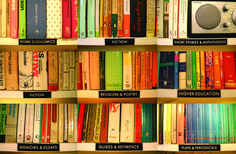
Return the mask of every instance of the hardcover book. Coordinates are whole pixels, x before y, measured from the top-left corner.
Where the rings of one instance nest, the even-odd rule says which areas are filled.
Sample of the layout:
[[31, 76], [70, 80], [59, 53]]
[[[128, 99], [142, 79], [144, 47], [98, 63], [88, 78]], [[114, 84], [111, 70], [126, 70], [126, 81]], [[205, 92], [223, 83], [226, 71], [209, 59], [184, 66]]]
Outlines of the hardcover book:
[[88, 124], [86, 132], [87, 133], [87, 137], [86, 142], [88, 143], [92, 143], [94, 138], [94, 130], [95, 126], [96, 114], [97, 104], [91, 104], [90, 107], [89, 115], [88, 120]]
[[142, 106], [143, 105], [138, 103], [136, 104], [135, 105], [135, 142], [137, 143], [141, 143], [141, 139], [142, 135], [141, 132], [142, 134], [141, 129], [142, 123], [141, 118]]
[[109, 112], [109, 104], [103, 104], [102, 111], [101, 127], [101, 131], [100, 140], [101, 143], [107, 143], [108, 133], [107, 134], [108, 130], [108, 126]]
[[141, 114], [142, 118], [142, 123], [141, 127], [142, 133], [141, 132], [142, 136], [142, 142], [152, 142], [153, 140], [153, 132], [152, 127], [153, 129], [152, 118], [152, 104], [142, 104], [142, 110]]
[[103, 104], [97, 104], [96, 113], [95, 125], [94, 129], [95, 127], [94, 132], [94, 137], [93, 141], [96, 143], [99, 143], [100, 141], [101, 128], [101, 124], [102, 110]]
[[62, 37], [65, 38], [71, 38], [71, 31], [72, 33], [71, 26], [71, 0], [62, 0]]
[[118, 0], [112, 0], [112, 37], [117, 37], [118, 31]]
[[235, 89], [236, 87], [236, 83], [235, 68], [234, 53], [235, 52], [223, 52], [224, 66], [224, 76], [225, 82], [224, 80], [225, 85], [225, 89]]
[[99, 72], [100, 71], [99, 68], [99, 52], [95, 51], [91, 52], [90, 53], [90, 58], [89, 63], [90, 69], [89, 67], [90, 74], [89, 72], [91, 81], [90, 84], [90, 86], [92, 90], [98, 89], [96, 90], [100, 89], [100, 85]]

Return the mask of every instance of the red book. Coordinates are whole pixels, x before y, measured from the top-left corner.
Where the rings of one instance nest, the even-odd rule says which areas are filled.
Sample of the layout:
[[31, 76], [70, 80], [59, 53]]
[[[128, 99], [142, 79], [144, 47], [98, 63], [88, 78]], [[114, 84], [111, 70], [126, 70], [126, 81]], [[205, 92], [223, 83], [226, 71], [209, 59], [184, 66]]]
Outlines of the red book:
[[123, 23], [123, 37], [130, 37], [130, 1], [124, 1], [124, 5], [123, 3], [124, 8]]
[[107, 143], [108, 133], [108, 126], [109, 110], [109, 104], [103, 104], [102, 111], [101, 126], [100, 141], [102, 143]]
[[83, 126], [84, 113], [85, 109], [85, 104], [80, 104], [79, 111], [78, 119], [77, 128], [77, 142], [80, 143], [81, 143], [82, 136]]
[[11, 16], [10, 18], [11, 22], [10, 20], [11, 26], [11, 38], [18, 38], [18, 0], [11, 0], [11, 1], [10, 5], [11, 3], [10, 9], [11, 11], [10, 16]]
[[145, 80], [146, 86], [145, 84], [146, 89], [149, 89], [150, 81], [150, 52], [148, 51], [144, 52], [146, 53], [145, 60], [145, 66], [146, 70], [145, 75], [146, 76]]
[[153, 52], [150, 52], [150, 58], [149, 56], [150, 61], [149, 68], [150, 66], [150, 71], [149, 82], [149, 86], [146, 88], [151, 89], [152, 89], [152, 83], [153, 69]]
[[50, 135], [51, 121], [51, 104], [47, 104], [47, 126], [46, 131], [47, 129], [46, 134], [46, 143], [50, 143]]
[[151, 52], [153, 53], [152, 58], [152, 88], [155, 89], [157, 88], [157, 81], [158, 83], [157, 74], [157, 51], [153, 51], [155, 52]]
[[108, 0], [108, 37], [112, 37], [112, 0]]
[[213, 70], [214, 74], [214, 88], [217, 89], [221, 89], [221, 77], [220, 72], [221, 74], [220, 69], [220, 53], [215, 51], [213, 53], [213, 60], [214, 72]]
[[221, 82], [221, 89], [224, 89], [224, 64], [223, 57], [223, 53], [224, 52], [220, 51], [220, 68]]
[[234, 53], [235, 52], [223, 52], [224, 70], [224, 76], [225, 80], [224, 81], [225, 85], [225, 89], [234, 89], [236, 88], [236, 84], [235, 69]]
[[141, 64], [140, 62], [141, 68], [141, 75], [140, 73], [141, 77], [141, 89], [146, 89], [146, 71], [147, 73], [146, 66], [146, 52], [141, 52]]
[[43, 104], [43, 109], [42, 113], [43, 111], [42, 118], [42, 129], [41, 127], [42, 130], [41, 143], [45, 143], [46, 139], [46, 122], [47, 108], [47, 104]]
[[72, 38], [77, 38], [77, 0], [71, 0], [71, 1], [72, 15], [71, 13], [72, 17]]
[[140, 90], [141, 88], [141, 52], [136, 52], [136, 90]]
[[79, 90], [83, 89], [82, 80], [82, 52], [78, 52], [77, 54], [78, 58], [78, 64], [77, 69], [78, 67], [77, 74], [78, 72], [77, 77], [77, 90]]
[[71, 31], [72, 33], [71, 26], [71, 0], [62, 0], [62, 37], [65, 38], [71, 38]]
[[205, 71], [206, 69], [205, 73], [206, 81], [206, 86], [205, 84], [206, 89], [212, 89], [214, 88], [214, 84], [212, 83], [214, 83], [214, 79], [213, 76], [214, 78], [213, 71], [213, 55], [212, 51], [206, 51], [205, 54]]
[[137, 103], [139, 104], [135, 104], [135, 142], [137, 143], [141, 143], [141, 135], [142, 137], [141, 132], [141, 104]]

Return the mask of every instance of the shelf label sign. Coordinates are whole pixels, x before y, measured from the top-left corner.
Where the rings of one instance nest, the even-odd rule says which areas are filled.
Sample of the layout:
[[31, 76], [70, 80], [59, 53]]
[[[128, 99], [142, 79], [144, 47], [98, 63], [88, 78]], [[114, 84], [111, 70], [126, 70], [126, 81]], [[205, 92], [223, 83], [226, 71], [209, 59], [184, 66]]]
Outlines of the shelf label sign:
[[19, 39], [19, 45], [57, 45], [57, 39]]
[[51, 98], [51, 92], [23, 92], [23, 98]]
[[103, 144], [97, 143], [96, 146], [96, 151], [141, 151], [143, 150], [143, 146], [142, 143], [127, 143], [111, 144]]
[[140, 98], [140, 91], [99, 91], [99, 98]]
[[192, 97], [196, 98], [196, 97], [200, 98], [198, 97], [215, 97], [220, 98], [221, 96], [221, 91], [219, 90], [178, 90], [178, 97]]
[[197, 45], [199, 46], [204, 45], [227, 45], [227, 39], [173, 39], [173, 45], [186, 45], [184, 46], [188, 45], [190, 46]]
[[60, 149], [59, 144], [24, 144], [18, 143], [17, 150], [18, 151], [60, 151]]
[[111, 39], [107, 38], [109, 39], [105, 39], [105, 45], [134, 45], [135, 43], [135, 42], [134, 38], [122, 39], [112, 39], [114, 38]]
[[220, 145], [179, 145], [179, 151], [220, 151]]

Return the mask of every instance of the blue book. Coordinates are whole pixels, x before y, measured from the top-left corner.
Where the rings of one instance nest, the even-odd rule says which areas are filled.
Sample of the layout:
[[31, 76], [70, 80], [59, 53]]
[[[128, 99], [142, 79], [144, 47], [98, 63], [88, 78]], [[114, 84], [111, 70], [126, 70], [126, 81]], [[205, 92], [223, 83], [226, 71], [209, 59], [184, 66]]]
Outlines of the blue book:
[[178, 89], [179, 87], [179, 58], [178, 51], [175, 51], [174, 64], [174, 89]]
[[197, 104], [192, 104], [192, 128], [191, 139], [192, 137], [191, 143], [195, 143], [198, 141], [196, 140], [197, 134]]
[[174, 57], [175, 53], [173, 52], [161, 52], [160, 55], [160, 63], [159, 80], [159, 88], [166, 88], [173, 89], [174, 87]]
[[46, 39], [46, 0], [28, 0], [27, 3], [27, 38], [30, 39]]
[[196, 139], [196, 143], [201, 143], [201, 115], [200, 117], [201, 111], [201, 104], [197, 104], [197, 124]]
[[191, 140], [192, 132], [192, 104], [187, 104], [186, 111], [186, 124], [187, 138], [187, 143], [192, 143], [192, 138]]
[[205, 120], [204, 127], [205, 125], [204, 130], [205, 132], [203, 138], [205, 139], [204, 143], [210, 143], [210, 132], [211, 134], [210, 129], [210, 118], [209, 114], [210, 116], [209, 112], [210, 108], [209, 110], [209, 104], [204, 104], [204, 109], [205, 113], [204, 114]]
[[203, 137], [204, 133], [203, 135], [204, 129], [204, 119], [205, 121], [204, 114], [204, 104], [199, 104], [199, 113], [200, 121], [199, 119], [200, 123], [200, 127], [199, 125], [200, 129], [199, 135], [200, 133], [199, 137], [200, 135], [200, 138], [199, 141], [200, 139], [199, 143], [204, 143]]

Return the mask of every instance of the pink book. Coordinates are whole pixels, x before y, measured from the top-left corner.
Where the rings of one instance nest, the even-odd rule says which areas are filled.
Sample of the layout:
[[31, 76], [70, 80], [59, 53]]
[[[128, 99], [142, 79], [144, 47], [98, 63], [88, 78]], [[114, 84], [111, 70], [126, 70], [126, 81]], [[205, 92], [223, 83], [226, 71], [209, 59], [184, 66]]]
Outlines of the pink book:
[[11, 6], [10, 7], [11, 11], [10, 15], [11, 17], [10, 21], [11, 25], [11, 38], [18, 38], [18, 0], [11, 0], [11, 4], [10, 2]]
[[184, 144], [184, 104], [177, 104], [177, 144]]
[[71, 38], [71, 0], [62, 0], [62, 37], [65, 38]]
[[72, 38], [77, 38], [77, 0], [71, 0], [72, 15]]
[[99, 80], [100, 82], [99, 73], [99, 52], [95, 51], [91, 52], [90, 53], [90, 58], [89, 62], [90, 62], [89, 66], [90, 68], [89, 67], [90, 74], [89, 72], [90, 76], [90, 89], [95, 90], [99, 90], [100, 88], [100, 84]]

